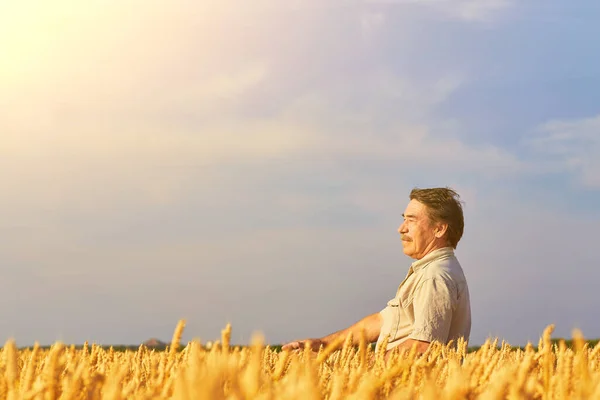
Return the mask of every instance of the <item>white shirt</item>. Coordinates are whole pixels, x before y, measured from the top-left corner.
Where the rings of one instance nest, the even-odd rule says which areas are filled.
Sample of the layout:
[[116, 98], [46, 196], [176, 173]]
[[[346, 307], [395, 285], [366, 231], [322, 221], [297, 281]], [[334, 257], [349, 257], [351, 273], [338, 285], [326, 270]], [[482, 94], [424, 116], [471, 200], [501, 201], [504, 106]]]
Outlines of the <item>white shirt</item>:
[[409, 269], [407, 276], [398, 288], [396, 295], [380, 313], [383, 318], [383, 324], [376, 346], [376, 350], [387, 335], [389, 335], [387, 351], [410, 339], [432, 342], [436, 341], [446, 344], [451, 340], [456, 341], [460, 337], [468, 341], [471, 328], [471, 317], [470, 300], [467, 282], [460, 264], [455, 255], [452, 247], [445, 247], [431, 252], [421, 259], [414, 262]]

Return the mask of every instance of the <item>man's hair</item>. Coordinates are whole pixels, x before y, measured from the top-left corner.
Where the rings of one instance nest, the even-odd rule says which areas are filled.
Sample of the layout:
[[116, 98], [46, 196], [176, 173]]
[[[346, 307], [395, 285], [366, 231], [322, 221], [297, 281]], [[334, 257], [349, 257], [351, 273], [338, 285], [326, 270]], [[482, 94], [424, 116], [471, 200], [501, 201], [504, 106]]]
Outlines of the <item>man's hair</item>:
[[464, 220], [463, 211], [459, 196], [455, 191], [450, 188], [430, 188], [424, 189], [414, 188], [411, 192], [409, 196], [411, 200], [416, 200], [423, 204], [427, 207], [428, 216], [433, 223], [448, 223], [447, 238], [448, 242], [455, 250], [463, 234], [464, 228]]

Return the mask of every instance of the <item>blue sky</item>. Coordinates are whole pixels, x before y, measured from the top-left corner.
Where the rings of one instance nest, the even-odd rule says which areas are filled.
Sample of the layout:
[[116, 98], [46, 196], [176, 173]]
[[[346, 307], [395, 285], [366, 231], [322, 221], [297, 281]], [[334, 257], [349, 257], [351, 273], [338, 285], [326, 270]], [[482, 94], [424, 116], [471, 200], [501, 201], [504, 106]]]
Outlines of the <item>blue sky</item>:
[[397, 230], [412, 187], [453, 186], [465, 201], [466, 229], [457, 251], [470, 286], [473, 311], [472, 344], [480, 344], [490, 335], [518, 345], [537, 341], [547, 324], [556, 324], [555, 335], [569, 337], [574, 327], [590, 337], [600, 337], [600, 324], [596, 319], [596, 227], [600, 219], [600, 82], [599, 5], [593, 2], [483, 0], [361, 1], [324, 0], [286, 3], [264, 0], [246, 6], [223, 1], [121, 2], [33, 1], [0, 5], [0, 232], [0, 302], [0, 341], [14, 336], [19, 344], [64, 342], [138, 343], [150, 337], [170, 338], [179, 317], [189, 321], [183, 339], [215, 340], [228, 322], [233, 323], [232, 341], [245, 344], [255, 330], [263, 332], [270, 343], [328, 334], [386, 306], [412, 261], [403, 255]]

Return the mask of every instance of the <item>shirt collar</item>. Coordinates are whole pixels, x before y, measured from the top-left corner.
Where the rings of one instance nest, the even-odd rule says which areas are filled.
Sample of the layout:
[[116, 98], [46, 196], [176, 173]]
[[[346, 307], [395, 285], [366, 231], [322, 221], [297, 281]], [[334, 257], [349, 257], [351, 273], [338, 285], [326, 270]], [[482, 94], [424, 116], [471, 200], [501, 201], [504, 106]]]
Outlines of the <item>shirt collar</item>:
[[412, 263], [411, 267], [415, 272], [420, 269], [424, 267], [431, 262], [437, 259], [444, 258], [450, 256], [454, 256], [454, 249], [451, 247], [442, 247], [444, 248], [437, 249], [429, 253], [422, 258]]

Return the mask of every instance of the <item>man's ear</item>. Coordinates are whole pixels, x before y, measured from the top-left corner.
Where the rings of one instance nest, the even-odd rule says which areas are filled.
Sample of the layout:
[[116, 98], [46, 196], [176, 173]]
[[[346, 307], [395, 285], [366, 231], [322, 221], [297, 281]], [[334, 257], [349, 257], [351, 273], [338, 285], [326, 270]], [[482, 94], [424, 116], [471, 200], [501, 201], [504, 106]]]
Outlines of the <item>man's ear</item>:
[[443, 237], [446, 233], [448, 229], [448, 224], [446, 223], [438, 223], [435, 230], [435, 237], [438, 238], [438, 239]]

